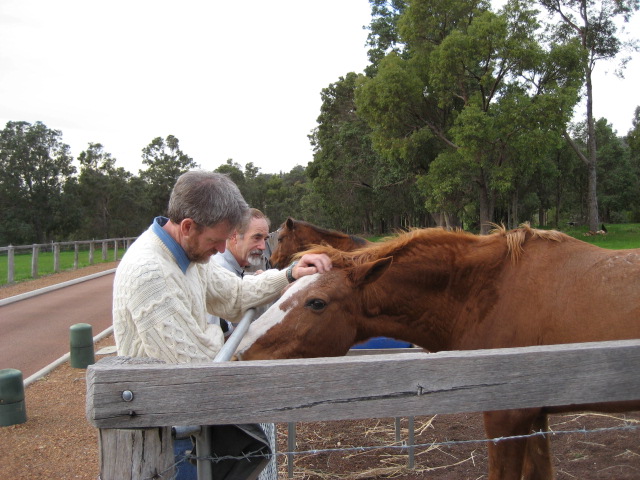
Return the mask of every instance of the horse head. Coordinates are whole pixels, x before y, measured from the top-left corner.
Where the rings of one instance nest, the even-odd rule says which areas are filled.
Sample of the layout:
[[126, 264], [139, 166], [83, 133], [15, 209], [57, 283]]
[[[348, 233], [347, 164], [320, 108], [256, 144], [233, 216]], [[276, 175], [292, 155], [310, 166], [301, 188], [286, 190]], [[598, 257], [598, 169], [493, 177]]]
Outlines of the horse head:
[[276, 268], [285, 268], [294, 258], [296, 254], [310, 248], [315, 245], [328, 245], [343, 250], [348, 251], [360, 248], [365, 246], [369, 243], [363, 238], [337, 231], [326, 229], [302, 220], [295, 220], [289, 217], [281, 226], [278, 231], [277, 244], [270, 258], [271, 264]]
[[274, 304], [253, 324], [238, 349], [237, 358], [241, 360], [273, 359], [280, 358], [303, 358], [345, 355], [353, 344], [378, 335], [362, 321], [373, 314], [367, 307], [369, 304], [368, 299], [374, 296], [375, 283], [387, 270], [392, 261], [391, 256], [366, 263], [345, 268], [335, 268], [328, 272], [304, 277], [290, 285], [278, 301]]
[[288, 265], [292, 260], [294, 254], [300, 251], [300, 246], [301, 240], [298, 238], [296, 230], [296, 222], [293, 218], [288, 217], [278, 230], [277, 244], [270, 258], [271, 264], [276, 268], [282, 269]]

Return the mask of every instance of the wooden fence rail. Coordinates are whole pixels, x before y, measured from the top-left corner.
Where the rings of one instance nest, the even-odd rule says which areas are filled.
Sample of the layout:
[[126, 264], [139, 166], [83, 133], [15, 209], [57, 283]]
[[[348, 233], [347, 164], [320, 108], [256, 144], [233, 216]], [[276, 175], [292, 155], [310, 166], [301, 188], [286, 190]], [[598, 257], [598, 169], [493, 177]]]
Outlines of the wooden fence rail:
[[[87, 374], [87, 419], [101, 431], [101, 479], [143, 477], [124, 476], [121, 470], [109, 477], [109, 466], [125, 464], [135, 457], [138, 471], [153, 474], [171, 468], [173, 462], [169, 426], [241, 423], [264, 423], [377, 418], [577, 404], [640, 399], [640, 340], [544, 346], [508, 349], [427, 353], [397, 353], [329, 358], [169, 365], [153, 360], [110, 356], [89, 367]], [[146, 443], [146, 450], [133, 453], [122, 445], [141, 448]]]
[[6, 252], [7, 258], [7, 283], [13, 283], [15, 278], [15, 256], [16, 252], [25, 251], [31, 251], [31, 278], [38, 278], [39, 262], [39, 253], [42, 251], [53, 251], [53, 269], [55, 273], [60, 272], [60, 256], [61, 248], [73, 246], [74, 250], [74, 263], [73, 268], [77, 270], [79, 262], [79, 253], [81, 246], [88, 245], [89, 251], [89, 264], [94, 264], [94, 255], [96, 246], [100, 245], [102, 249], [102, 260], [107, 261], [108, 249], [112, 246], [114, 251], [113, 256], [114, 261], [118, 260], [119, 246], [126, 250], [136, 237], [124, 237], [118, 238], [95, 240], [60, 242], [54, 242], [46, 244], [38, 244], [0, 247], [0, 254]]

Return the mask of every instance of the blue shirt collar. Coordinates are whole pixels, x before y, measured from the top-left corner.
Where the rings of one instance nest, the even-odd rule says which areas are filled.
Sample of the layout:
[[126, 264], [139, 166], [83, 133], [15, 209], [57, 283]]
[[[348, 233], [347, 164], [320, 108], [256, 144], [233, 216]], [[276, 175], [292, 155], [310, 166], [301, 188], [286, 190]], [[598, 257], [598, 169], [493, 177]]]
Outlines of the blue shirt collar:
[[237, 276], [242, 278], [244, 275], [244, 269], [241, 267], [236, 259], [228, 248], [222, 253], [220, 253], [227, 263], [233, 269]]
[[178, 265], [184, 274], [187, 270], [187, 269], [191, 263], [187, 256], [186, 252], [184, 250], [162, 227], [170, 220], [165, 217], [159, 216], [154, 219], [151, 227], [152, 231], [157, 235], [173, 255]]

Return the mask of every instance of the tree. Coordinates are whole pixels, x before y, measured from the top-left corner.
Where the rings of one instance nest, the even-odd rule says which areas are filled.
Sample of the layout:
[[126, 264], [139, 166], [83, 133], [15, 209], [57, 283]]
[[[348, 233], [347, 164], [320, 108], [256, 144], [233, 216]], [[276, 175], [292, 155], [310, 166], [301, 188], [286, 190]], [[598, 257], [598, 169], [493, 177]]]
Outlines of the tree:
[[[321, 218], [323, 226], [349, 232], [372, 232], [380, 197], [374, 192], [379, 163], [379, 159], [371, 147], [370, 133], [372, 129], [357, 115], [354, 98], [357, 77], [356, 73], [351, 72], [322, 90], [321, 94], [322, 104], [316, 127], [310, 136], [311, 143], [314, 148], [314, 160], [308, 165], [307, 173], [311, 181], [311, 193], [318, 201], [306, 220], [318, 224]], [[309, 202], [308, 209], [313, 206]]]
[[165, 213], [173, 186], [180, 175], [190, 170], [199, 167], [197, 163], [180, 149], [178, 139], [172, 135], [168, 135], [164, 141], [161, 137], [156, 137], [148, 146], [143, 149], [142, 163], [149, 168], [140, 171], [140, 176], [148, 185], [148, 194], [150, 202], [151, 216], [158, 215]]
[[[626, 135], [625, 140], [629, 148], [630, 164], [637, 178], [640, 178], [640, 106], [634, 110], [634, 117], [632, 121], [632, 128]], [[631, 221], [636, 222], [640, 221], [640, 206], [636, 206], [633, 208]]]
[[266, 184], [271, 175], [260, 174], [260, 168], [255, 166], [253, 162], [249, 162], [245, 165], [243, 174], [244, 186], [241, 190], [244, 198], [251, 207], [257, 208], [266, 214], [267, 203], [266, 202]]
[[406, 2], [403, 0], [369, 0], [371, 7], [371, 15], [372, 19], [369, 29], [370, 33], [368, 34], [367, 43], [371, 47], [367, 52], [369, 60], [372, 63], [366, 67], [365, 72], [368, 76], [375, 76], [379, 63], [385, 56], [391, 52], [402, 55], [403, 47], [398, 32], [398, 22], [400, 15], [406, 8]]
[[0, 170], [4, 173], [0, 179], [0, 207], [3, 213], [3, 220], [0, 226], [0, 244], [42, 243], [51, 240], [56, 232], [64, 235], [60, 228], [66, 213], [61, 208], [65, 182], [69, 177], [75, 173], [68, 145], [62, 143], [62, 132], [48, 128], [40, 121], [32, 125], [26, 122], [13, 122], [9, 121], [0, 133]]
[[[554, 18], [551, 27], [555, 26], [555, 37], [561, 41], [573, 38], [578, 40], [583, 50], [582, 69], [585, 81], [587, 138], [586, 153], [573, 142], [569, 132], [565, 132], [565, 137], [581, 160], [586, 164], [588, 171], [588, 221], [590, 230], [595, 231], [599, 228], [597, 185], [597, 165], [598, 159], [595, 120], [593, 116], [593, 107], [594, 95], [592, 81], [592, 75], [597, 62], [615, 58], [625, 45], [618, 37], [615, 20], [620, 16], [626, 23], [634, 11], [638, 11], [640, 0], [538, 0]], [[555, 24], [555, 18], [561, 19], [559, 23]]]
[[595, 124], [596, 141], [598, 146], [598, 180], [599, 218], [605, 223], [624, 223], [630, 221], [629, 213], [640, 208], [639, 195], [640, 191], [637, 173], [630, 164], [629, 150], [622, 139], [617, 136], [611, 125], [602, 117]]
[[[398, 23], [405, 53], [401, 56], [391, 52], [380, 63], [376, 77], [363, 80], [355, 95], [359, 113], [371, 125], [374, 148], [386, 157], [402, 159], [414, 175], [430, 177], [420, 181], [429, 208], [446, 212], [452, 220], [473, 200], [478, 206], [480, 225], [483, 232], [489, 230], [497, 204], [505, 204], [510, 222], [517, 223], [520, 193], [535, 171], [535, 163], [549, 146], [553, 146], [576, 103], [579, 80], [577, 47], [570, 43], [545, 46], [541, 43], [536, 14], [528, 2], [511, 1], [498, 13], [492, 12], [485, 1], [440, 0], [416, 0], [408, 4]], [[454, 190], [456, 185], [471, 185], [472, 189]], [[460, 198], [466, 192], [475, 198]]]
[[234, 161], [230, 158], [231, 159], [227, 159], [226, 163], [221, 165], [215, 169], [215, 172], [222, 173], [228, 175], [238, 187], [242, 192], [242, 187], [244, 186], [245, 180], [244, 174], [241, 165]]
[[87, 149], [79, 154], [78, 159], [81, 166], [80, 173], [75, 191], [78, 202], [82, 209], [82, 221], [76, 233], [79, 238], [107, 238], [138, 235], [148, 224], [150, 219], [147, 213], [149, 209], [145, 191], [142, 187], [142, 182], [124, 169], [115, 167], [116, 160], [98, 143], [90, 143]]

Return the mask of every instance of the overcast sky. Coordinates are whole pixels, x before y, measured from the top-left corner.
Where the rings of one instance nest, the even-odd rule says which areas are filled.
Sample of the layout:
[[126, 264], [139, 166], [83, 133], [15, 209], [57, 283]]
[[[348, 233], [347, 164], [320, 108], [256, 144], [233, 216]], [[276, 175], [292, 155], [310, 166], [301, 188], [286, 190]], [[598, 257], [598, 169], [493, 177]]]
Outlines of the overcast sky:
[[[253, 162], [264, 173], [287, 172], [312, 160], [312, 151], [307, 136], [315, 126], [321, 104], [320, 91], [351, 71], [362, 72], [367, 64], [365, 43], [370, 16], [369, 0], [255, 0], [233, 1], [171, 0], [0, 0], [0, 129], [9, 121], [43, 122], [49, 128], [61, 131], [75, 158], [90, 142], [99, 143], [118, 160], [115, 164], [136, 173], [141, 166], [141, 150], [156, 137], [177, 136], [182, 150], [204, 168], [213, 169], [231, 158], [240, 165]], [[607, 118], [621, 136], [630, 129], [634, 110], [640, 103], [640, 55], [628, 67], [625, 81], [612, 76], [613, 66], [599, 65], [595, 81], [595, 116]]]

